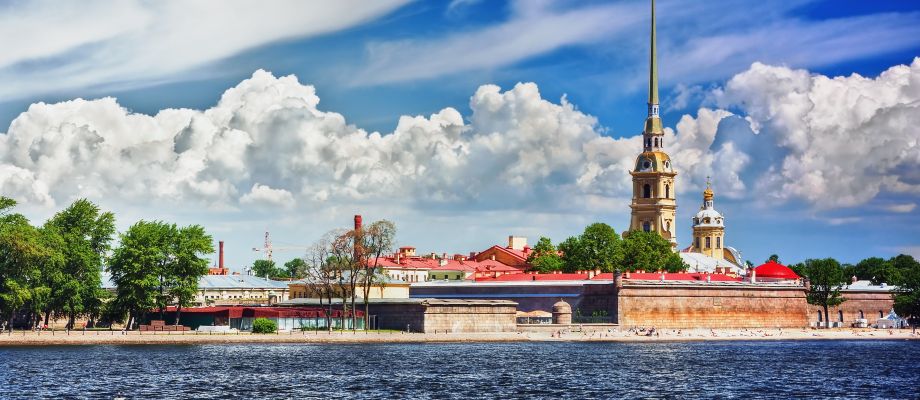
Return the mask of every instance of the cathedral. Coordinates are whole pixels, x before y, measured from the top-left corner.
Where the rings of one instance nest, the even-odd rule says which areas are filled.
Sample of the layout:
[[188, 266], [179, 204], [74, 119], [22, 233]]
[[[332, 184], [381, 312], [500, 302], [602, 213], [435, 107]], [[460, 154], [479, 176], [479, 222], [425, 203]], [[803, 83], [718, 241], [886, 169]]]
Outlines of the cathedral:
[[[627, 234], [632, 231], [656, 232], [671, 243], [673, 249], [677, 251], [676, 217], [677, 205], [675, 182], [677, 174], [665, 149], [663, 125], [659, 114], [658, 75], [656, 47], [655, 4], [652, 0], [651, 8], [650, 59], [648, 102], [648, 113], [642, 134], [643, 140], [643, 151], [638, 156], [631, 174], [633, 186], [630, 225]], [[714, 194], [707, 179], [707, 187], [703, 194], [703, 206], [693, 219], [693, 243], [679, 253], [692, 272], [717, 272], [742, 274], [744, 270], [740, 254], [734, 249], [725, 245], [724, 218], [713, 206]]]

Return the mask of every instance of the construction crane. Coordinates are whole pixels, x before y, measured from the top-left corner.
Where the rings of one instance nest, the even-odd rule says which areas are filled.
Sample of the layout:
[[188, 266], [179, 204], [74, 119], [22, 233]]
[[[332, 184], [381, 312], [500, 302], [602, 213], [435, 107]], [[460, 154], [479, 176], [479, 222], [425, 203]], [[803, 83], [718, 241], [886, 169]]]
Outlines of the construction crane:
[[265, 233], [264, 243], [262, 248], [252, 248], [253, 251], [258, 252], [262, 252], [268, 261], [273, 261], [272, 257], [273, 251], [282, 251], [301, 250], [305, 250], [309, 248], [305, 246], [290, 246], [274, 247], [271, 242], [270, 235], [267, 230]]

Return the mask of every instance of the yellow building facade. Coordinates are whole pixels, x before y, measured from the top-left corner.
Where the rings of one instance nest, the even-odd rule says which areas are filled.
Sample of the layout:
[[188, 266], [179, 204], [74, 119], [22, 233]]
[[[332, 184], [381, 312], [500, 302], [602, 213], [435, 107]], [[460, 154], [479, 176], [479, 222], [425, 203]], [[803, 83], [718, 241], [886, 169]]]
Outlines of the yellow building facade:
[[664, 150], [664, 131], [659, 112], [659, 103], [657, 77], [655, 12], [653, 0], [652, 9], [648, 114], [643, 131], [643, 152], [637, 157], [634, 169], [630, 172], [633, 184], [633, 195], [631, 205], [631, 217], [629, 231], [637, 231], [656, 232], [672, 243], [672, 247], [676, 248], [677, 243], [676, 230], [676, 212], [677, 206], [675, 184], [676, 173], [668, 155]]

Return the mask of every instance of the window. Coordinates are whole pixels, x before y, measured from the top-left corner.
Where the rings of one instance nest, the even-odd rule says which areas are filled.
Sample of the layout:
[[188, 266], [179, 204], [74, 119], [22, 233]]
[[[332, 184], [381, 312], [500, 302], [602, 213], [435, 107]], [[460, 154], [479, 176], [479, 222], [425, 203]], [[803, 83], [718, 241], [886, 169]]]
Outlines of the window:
[[721, 237], [716, 237], [716, 247], [717, 249], [721, 249]]
[[650, 198], [651, 196], [651, 187], [649, 184], [645, 184], [643, 187], [643, 198]]
[[839, 322], [843, 322], [844, 320], [844, 318], [842, 310], [838, 310], [838, 318]]
[[818, 311], [817, 314], [818, 318], [818, 322], [822, 322], [823, 320], [823, 316], [821, 312], [822, 311]]
[[858, 311], [859, 319], [865, 319], [864, 314], [862, 310], [860, 310]]
[[883, 310], [882, 312], [880, 309], [879, 314], [879, 318], [884, 318]]
[[709, 249], [711, 246], [711, 239], [710, 237], [706, 237], [705, 240], [705, 248]]
[[647, 142], [646, 146], [648, 147], [652, 147], [652, 141], [650, 137], [648, 140], [647, 138]]
[[695, 247], [698, 249], [700, 249], [700, 239], [701, 238], [697, 237], [695, 239]]
[[666, 184], [665, 187], [665, 198], [670, 198], [670, 189], [668, 184]]
[[651, 226], [650, 222], [646, 221], [647, 222], [643, 222], [643, 230], [646, 232], [650, 232], [651, 230]]
[[666, 231], [669, 232], [671, 231], [671, 223], [670, 221], [666, 221]]

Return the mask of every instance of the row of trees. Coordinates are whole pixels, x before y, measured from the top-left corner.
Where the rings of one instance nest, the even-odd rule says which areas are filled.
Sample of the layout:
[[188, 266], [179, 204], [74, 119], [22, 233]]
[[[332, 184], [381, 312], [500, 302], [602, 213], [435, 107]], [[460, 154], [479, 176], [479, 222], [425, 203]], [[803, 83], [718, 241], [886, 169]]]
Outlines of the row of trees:
[[255, 276], [272, 279], [300, 279], [306, 277], [306, 264], [303, 258], [295, 258], [283, 264], [283, 268], [279, 268], [273, 260], [264, 260], [266, 259], [255, 260], [252, 266], [252, 272]]
[[33, 226], [23, 215], [12, 212], [17, 203], [10, 198], [0, 197], [0, 322], [5, 328], [12, 329], [13, 322], [19, 320], [30, 326], [38, 325], [43, 318], [45, 325], [52, 318], [67, 317], [67, 327], [72, 329], [78, 316], [87, 316], [91, 325], [100, 316], [107, 294], [101, 287], [101, 271], [115, 230], [113, 213], [101, 212], [97, 206], [86, 200], [78, 200], [39, 227]]
[[[894, 288], [894, 310], [902, 317], [912, 320], [914, 325], [920, 321], [920, 263], [910, 255], [902, 254], [887, 260], [877, 257], [867, 258], [855, 264], [842, 264], [833, 258], [811, 259], [788, 266], [795, 272], [809, 281], [809, 288], [806, 301], [810, 304], [822, 307], [825, 321], [829, 321], [829, 308], [842, 304], [845, 300], [841, 291], [854, 277], [860, 280], [869, 280], [874, 284], [888, 284]], [[779, 262], [779, 257], [774, 254], [767, 261]]]
[[678, 272], [689, 268], [672, 249], [671, 243], [655, 232], [632, 231], [622, 239], [611, 226], [603, 223], [594, 223], [587, 226], [581, 235], [568, 238], [555, 247], [549, 238], [541, 237], [535, 246], [527, 261], [533, 269], [541, 272], [591, 270], [599, 269], [604, 272], [623, 271], [637, 271], [635, 270]]
[[[23, 215], [13, 212], [16, 201], [0, 196], [0, 326], [11, 330], [15, 322], [30, 327], [49, 324], [52, 319], [67, 318], [66, 328], [73, 329], [77, 318], [85, 317], [90, 328], [102, 317], [110, 321], [123, 321], [129, 315], [129, 324], [134, 323], [140, 315], [157, 308], [162, 313], [168, 305], [187, 306], [195, 297], [199, 277], [207, 273], [207, 261], [202, 256], [213, 252], [212, 241], [201, 226], [180, 227], [159, 221], [140, 221], [122, 235], [119, 246], [115, 250], [111, 247], [115, 232], [115, 216], [110, 212], [104, 212], [96, 205], [85, 199], [78, 200], [55, 215], [39, 227], [33, 226]], [[102, 270], [107, 265], [116, 286], [114, 297], [102, 288]]]

